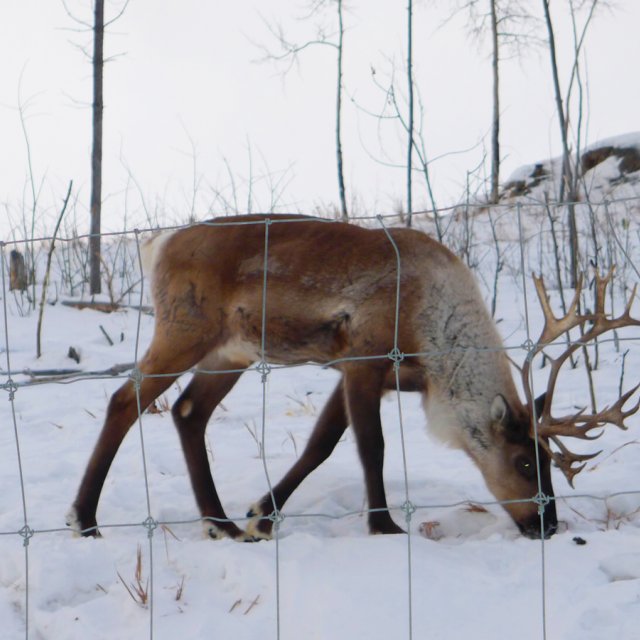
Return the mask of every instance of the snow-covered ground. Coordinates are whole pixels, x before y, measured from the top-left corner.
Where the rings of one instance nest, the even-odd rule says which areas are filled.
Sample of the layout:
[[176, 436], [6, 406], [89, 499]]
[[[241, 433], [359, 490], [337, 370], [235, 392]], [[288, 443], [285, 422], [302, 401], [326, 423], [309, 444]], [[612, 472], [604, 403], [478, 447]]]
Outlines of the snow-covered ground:
[[[631, 417], [627, 432], [610, 427], [597, 443], [570, 443], [570, 449], [603, 451], [577, 478], [572, 491], [560, 473], [553, 471], [561, 529], [548, 541], [524, 539], [484, 486], [480, 473], [465, 456], [428, 438], [418, 394], [401, 394], [409, 499], [418, 507], [409, 524], [410, 536], [367, 536], [364, 485], [352, 434], [348, 431], [329, 460], [307, 479], [286, 505], [278, 540], [251, 544], [204, 539], [177, 436], [168, 411], [144, 415], [125, 440], [108, 477], [97, 513], [103, 539], [77, 539], [65, 528], [65, 516], [98, 433], [109, 396], [123, 380], [100, 376], [20, 386], [13, 392], [5, 385], [0, 434], [0, 609], [1, 638], [38, 640], [176, 638], [354, 640], [360, 638], [508, 639], [537, 640], [546, 637], [567, 640], [637, 640], [640, 611], [640, 416]], [[267, 491], [268, 479], [277, 482], [303, 448], [313, 423], [336, 382], [337, 373], [314, 366], [271, 370], [264, 389], [260, 373], [249, 370], [213, 416], [208, 432], [209, 450], [217, 486], [228, 514], [240, 524], [248, 506]], [[31, 380], [24, 371], [77, 367], [67, 356], [70, 345], [79, 350], [83, 371], [100, 371], [134, 359], [139, 314], [132, 310], [107, 314], [57, 305], [45, 307], [42, 358], [35, 359], [36, 312], [23, 316], [13, 294], [5, 294], [11, 378], [20, 385]], [[498, 325], [515, 362], [523, 362], [525, 338], [537, 336], [541, 323], [528, 272], [543, 262], [537, 237], [529, 243], [524, 278], [516, 248], [505, 248], [496, 301]], [[640, 331], [631, 331], [601, 345], [594, 385], [602, 405], [617, 396], [623, 362], [625, 390], [640, 379]], [[386, 447], [385, 482], [395, 518], [401, 524], [406, 493], [397, 396], [391, 393], [382, 401]], [[590, 402], [583, 364], [562, 374], [553, 411], [562, 415]], [[492, 245], [475, 247], [488, 302], [493, 296]], [[140, 316], [140, 350], [149, 342], [154, 319]], [[146, 604], [134, 592], [140, 550], [139, 585], [149, 595]], [[535, 368], [536, 387], [542, 389], [548, 369]], [[162, 524], [151, 532], [141, 524], [150, 516]], [[528, 306], [525, 314], [522, 282], [527, 282]], [[178, 395], [177, 385], [167, 395], [168, 406]], [[3, 383], [7, 382], [7, 363], [2, 360]], [[263, 396], [266, 420], [262, 444]], [[109, 346], [101, 326], [116, 344]]]

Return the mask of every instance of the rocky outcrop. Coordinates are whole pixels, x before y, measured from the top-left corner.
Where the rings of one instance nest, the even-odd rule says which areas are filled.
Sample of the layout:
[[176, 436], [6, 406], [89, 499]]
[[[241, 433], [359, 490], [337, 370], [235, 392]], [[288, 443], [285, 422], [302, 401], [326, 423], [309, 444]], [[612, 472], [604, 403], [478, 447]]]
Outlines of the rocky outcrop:
[[[589, 146], [581, 153], [577, 166], [578, 188], [578, 199], [583, 200], [589, 197], [603, 198], [628, 197], [630, 187], [635, 196], [640, 185], [640, 132], [608, 139]], [[556, 199], [561, 179], [562, 158], [555, 158], [551, 160], [524, 166], [517, 170], [503, 185], [500, 198], [503, 203], [520, 199], [535, 200], [552, 200]]]

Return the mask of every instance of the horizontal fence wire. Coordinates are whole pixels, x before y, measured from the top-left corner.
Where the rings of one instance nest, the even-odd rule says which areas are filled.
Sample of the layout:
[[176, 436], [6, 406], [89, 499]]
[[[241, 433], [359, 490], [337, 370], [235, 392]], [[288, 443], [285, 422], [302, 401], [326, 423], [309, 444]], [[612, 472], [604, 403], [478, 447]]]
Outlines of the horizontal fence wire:
[[[141, 349], [146, 347], [147, 337], [143, 336], [141, 319], [149, 304], [144, 285], [140, 248], [144, 235], [141, 229], [102, 234], [103, 240], [127, 243], [111, 264], [110, 278], [118, 265], [137, 272], [123, 275], [124, 291], [108, 302], [138, 315], [132, 363], [109, 370], [50, 373], [40, 380], [38, 371], [12, 368], [12, 345], [20, 322], [9, 322], [9, 304], [13, 303], [21, 315], [23, 302], [15, 292], [10, 293], [7, 250], [25, 250], [36, 281], [42, 281], [42, 268], [37, 262], [36, 251], [55, 242], [52, 237], [26, 238], [2, 242], [2, 282], [5, 362], [1, 387], [7, 394], [10, 410], [5, 422], [12, 426], [23, 519], [13, 529], [0, 531], [0, 537], [15, 536], [24, 545], [24, 638], [32, 638], [30, 601], [30, 551], [34, 538], [69, 530], [64, 526], [34, 526], [26, 489], [28, 481], [23, 470], [20, 425], [15, 403], [16, 394], [33, 385], [74, 385], [115, 379], [135, 385], [142, 474], [147, 513], [144, 522], [100, 522], [100, 530], [133, 528], [144, 532], [148, 542], [149, 568], [148, 610], [148, 637], [153, 640], [156, 626], [154, 570], [154, 542], [158, 528], [201, 523], [203, 518], [163, 519], [154, 515], [147, 468], [146, 433], [140, 388], [146, 378], [177, 378], [196, 369], [147, 374], [139, 369]], [[569, 272], [562, 218], [568, 203], [522, 203], [505, 205], [468, 204], [437, 212], [413, 212], [413, 224], [435, 235], [444, 233], [443, 240], [473, 272], [490, 272], [479, 282], [493, 312], [500, 292], [499, 280], [507, 275], [519, 282], [523, 293], [522, 311], [525, 339], [521, 344], [506, 344], [500, 351], [527, 357], [531, 350], [535, 334], [528, 291], [531, 272], [538, 272], [554, 284], [554, 303], [567, 304], [561, 294]], [[414, 521], [420, 514], [435, 509], [453, 509], [469, 504], [469, 500], [422, 503], [412, 500], [403, 419], [400, 371], [402, 361], [457, 355], [466, 358], [487, 349], [465, 347], [402, 353], [398, 335], [403, 316], [401, 288], [403, 256], [389, 229], [403, 222], [398, 215], [374, 215], [352, 220], [358, 224], [384, 231], [395, 256], [397, 287], [393, 298], [394, 340], [389, 352], [348, 357], [303, 365], [334, 369], [350, 363], [391, 363], [395, 379], [395, 397], [403, 474], [404, 501], [389, 506], [388, 512], [402, 518], [408, 531], [406, 561], [407, 638], [412, 639], [414, 613], [412, 588]], [[275, 630], [263, 635], [280, 639], [287, 621], [281, 618], [281, 530], [284, 520], [317, 518], [333, 521], [376, 512], [366, 508], [335, 513], [281, 511], [277, 508], [266, 449], [268, 382], [273, 372], [298, 368], [300, 363], [285, 364], [269, 362], [267, 308], [270, 292], [269, 272], [270, 230], [273, 225], [298, 224], [304, 220], [291, 214], [267, 215], [267, 219], [220, 219], [193, 224], [216, 226], [260, 225], [264, 226], [264, 250], [260, 358], [246, 369], [197, 369], [197, 375], [257, 374], [261, 388], [261, 409], [259, 431], [260, 456], [274, 511], [265, 517], [272, 523], [274, 543]], [[627, 304], [638, 278], [640, 199], [629, 199], [578, 204], [584, 222], [580, 239], [580, 271], [618, 264], [613, 285]], [[549, 501], [566, 502], [582, 499], [605, 502], [612, 498], [640, 494], [640, 487], [610, 492], [606, 496], [572, 492], [546, 496], [542, 486], [537, 438], [538, 494], [527, 500], [496, 500], [474, 501], [480, 507], [526, 503], [537, 504], [543, 526], [544, 507]], [[57, 239], [59, 292], [70, 289], [81, 299], [87, 295], [82, 276], [72, 270], [70, 247], [87, 242], [89, 234]], [[549, 633], [546, 610], [548, 581], [546, 570], [545, 537], [540, 533], [540, 615], [543, 640]], [[599, 339], [599, 346], [612, 345], [618, 349], [636, 344], [640, 337], [638, 332]], [[235, 522], [243, 526], [253, 517], [235, 515], [229, 520], [203, 519], [214, 525]], [[161, 229], [177, 231], [194, 225], [175, 225]], [[328, 224], [338, 224], [332, 219], [322, 219]], [[530, 379], [532, 398], [534, 382]]]

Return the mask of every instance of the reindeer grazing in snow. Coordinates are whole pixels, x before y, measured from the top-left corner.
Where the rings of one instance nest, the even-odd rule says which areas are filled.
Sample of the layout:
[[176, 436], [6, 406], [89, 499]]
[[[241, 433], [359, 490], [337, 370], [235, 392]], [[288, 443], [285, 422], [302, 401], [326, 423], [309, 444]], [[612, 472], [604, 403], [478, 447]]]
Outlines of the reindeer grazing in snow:
[[[151, 278], [156, 324], [151, 344], [139, 365], [140, 375], [128, 381], [111, 397], [105, 421], [69, 516], [69, 524], [86, 535], [97, 535], [96, 511], [101, 489], [119, 445], [139, 414], [187, 370], [195, 367], [194, 376], [172, 408], [196, 500], [210, 536], [247, 540], [271, 536], [273, 517], [304, 478], [329, 456], [348, 425], [352, 425], [365, 477], [371, 533], [402, 533], [389, 515], [383, 480], [384, 445], [380, 415], [380, 397], [387, 388], [421, 392], [429, 428], [444, 441], [465, 451], [479, 467], [490, 490], [504, 506], [523, 534], [530, 537], [551, 536], [558, 528], [549, 467], [553, 458], [571, 481], [585, 457], [572, 454], [560, 443], [560, 453], [548, 446], [559, 435], [589, 437], [589, 430], [608, 422], [624, 428], [624, 419], [639, 408], [622, 410], [633, 390], [621, 397], [608, 411], [552, 419], [550, 408], [557, 372], [572, 348], [553, 364], [548, 393], [533, 401], [527, 380], [530, 359], [524, 369], [527, 404], [520, 400], [498, 332], [486, 309], [471, 272], [449, 250], [422, 232], [404, 228], [372, 229], [303, 217], [270, 215], [226, 218], [155, 236], [143, 248], [146, 274]], [[342, 377], [319, 418], [303, 454], [271, 492], [254, 505], [246, 532], [227, 519], [214, 485], [205, 448], [204, 432], [211, 414], [247, 368], [256, 363], [298, 364], [306, 362], [322, 363], [338, 370]], [[604, 316], [604, 292], [609, 278], [599, 278], [596, 312], [587, 316], [575, 313], [579, 290], [568, 314], [559, 320], [551, 313], [542, 281], [535, 281], [547, 322], [534, 354], [572, 327], [592, 323], [580, 344], [612, 328], [640, 323], [630, 317], [630, 303], [622, 317], [610, 320]]]

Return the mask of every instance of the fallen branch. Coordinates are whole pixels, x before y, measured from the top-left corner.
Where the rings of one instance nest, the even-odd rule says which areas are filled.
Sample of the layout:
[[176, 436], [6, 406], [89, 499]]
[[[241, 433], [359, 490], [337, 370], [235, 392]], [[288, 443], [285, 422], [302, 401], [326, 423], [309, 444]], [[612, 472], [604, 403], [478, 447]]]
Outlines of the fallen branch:
[[84, 378], [97, 377], [116, 376], [134, 368], [135, 363], [130, 363], [117, 364], [103, 370], [91, 371], [84, 371], [81, 369], [45, 369], [34, 370], [27, 368], [23, 369], [20, 373], [25, 376], [29, 376], [30, 380], [14, 383], [19, 387], [65, 380], [63, 381], [67, 382]]
[[114, 343], [108, 333], [102, 325], [99, 325], [99, 328], [107, 340], [110, 346], [114, 346]]
[[65, 306], [76, 308], [81, 310], [87, 308], [105, 313], [111, 313], [120, 310], [127, 310], [129, 309], [139, 311], [148, 314], [153, 314], [153, 307], [146, 305], [128, 305], [116, 303], [92, 301], [82, 301], [64, 300], [60, 303]]

